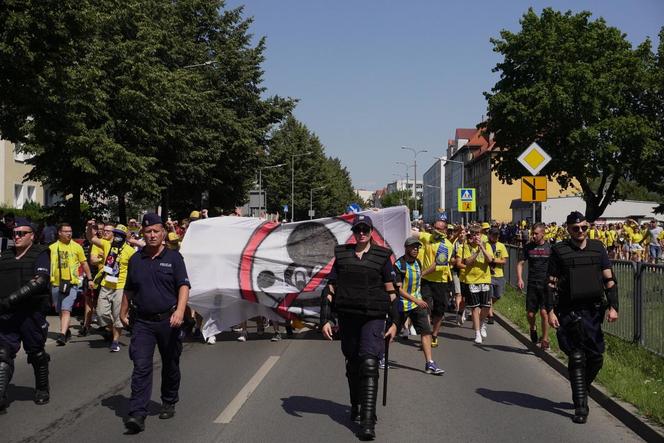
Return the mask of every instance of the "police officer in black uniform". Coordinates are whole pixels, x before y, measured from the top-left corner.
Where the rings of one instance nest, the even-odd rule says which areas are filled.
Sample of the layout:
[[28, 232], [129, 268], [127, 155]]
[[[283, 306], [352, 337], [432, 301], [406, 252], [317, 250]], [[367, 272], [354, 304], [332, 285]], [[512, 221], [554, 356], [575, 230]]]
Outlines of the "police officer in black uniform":
[[182, 326], [189, 294], [190, 285], [184, 261], [179, 252], [170, 249], [165, 246], [166, 231], [160, 216], [156, 214], [145, 214], [142, 224], [143, 234], [146, 244], [140, 253], [134, 254], [129, 261], [127, 278], [120, 315], [123, 324], [129, 325], [129, 306], [132, 306], [133, 327], [129, 353], [134, 365], [131, 384], [131, 396], [129, 404], [129, 417], [124, 421], [128, 433], [137, 433], [144, 430], [144, 423], [152, 389], [153, 355], [157, 345], [162, 361], [162, 376], [161, 393], [162, 407], [159, 419], [168, 419], [174, 416], [180, 382], [180, 374], [179, 361], [182, 350]]
[[50, 398], [49, 392], [48, 365], [50, 358], [44, 350], [48, 329], [45, 313], [49, 307], [49, 289], [50, 257], [47, 247], [35, 243], [35, 227], [25, 219], [17, 218], [13, 232], [14, 246], [0, 253], [0, 414], [6, 413], [8, 403], [6, 391], [13, 374], [15, 357], [22, 343], [28, 357], [28, 362], [33, 366], [35, 377], [36, 391], [34, 400], [36, 404], [41, 405], [48, 403]]
[[[331, 316], [333, 309], [338, 316], [340, 329], [342, 351], [346, 359], [346, 375], [349, 383], [351, 404], [351, 420], [360, 422], [361, 428], [357, 436], [363, 440], [371, 440], [375, 439], [376, 402], [378, 393], [379, 357], [384, 351], [385, 339], [393, 339], [397, 332], [398, 306], [398, 299], [394, 285], [394, 273], [391, 261], [391, 250], [376, 245], [371, 242], [373, 226], [371, 218], [365, 215], [356, 215], [351, 227], [356, 243], [351, 245], [338, 245], [335, 249], [335, 262], [329, 277], [327, 292], [322, 298], [321, 307], [321, 331], [327, 339], [332, 340]], [[395, 320], [385, 333], [386, 315]]]
[[618, 319], [618, 298], [617, 285], [605, 247], [600, 241], [587, 238], [589, 225], [583, 214], [575, 211], [569, 214], [566, 221], [570, 238], [556, 244], [552, 247], [548, 270], [549, 289], [546, 306], [549, 316], [549, 324], [556, 329], [560, 347], [569, 357], [568, 368], [575, 410], [573, 421], [580, 424], [585, 423], [589, 412], [587, 400], [588, 389], [602, 367], [605, 344], [601, 327], [605, 314], [608, 321], [612, 322]]

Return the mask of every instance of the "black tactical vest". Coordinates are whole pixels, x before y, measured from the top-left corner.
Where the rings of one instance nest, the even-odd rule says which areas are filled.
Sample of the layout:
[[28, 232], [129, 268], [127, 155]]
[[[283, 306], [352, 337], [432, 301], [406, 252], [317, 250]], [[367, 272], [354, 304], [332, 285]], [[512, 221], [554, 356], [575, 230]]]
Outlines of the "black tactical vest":
[[[35, 276], [35, 264], [39, 255], [49, 248], [42, 245], [33, 244], [21, 259], [16, 260], [15, 248], [7, 249], [0, 254], [0, 297], [6, 297], [20, 288]], [[15, 310], [23, 310], [28, 309], [41, 310], [48, 302], [49, 298], [47, 289], [44, 293], [34, 297], [19, 306], [15, 307]]]
[[335, 249], [335, 256], [337, 272], [336, 289], [334, 300], [335, 310], [340, 313], [356, 314], [365, 315], [369, 317], [383, 317], [389, 312], [390, 298], [384, 286], [383, 277], [383, 269], [392, 254], [390, 250], [373, 244], [360, 260], [356, 257], [354, 245], [338, 245]]
[[552, 248], [553, 253], [557, 255], [560, 266], [560, 275], [558, 285], [559, 293], [559, 308], [564, 309], [586, 306], [602, 302], [604, 295], [604, 288], [601, 264], [601, 259], [604, 246], [599, 240], [587, 239], [586, 248], [582, 250], [574, 247], [570, 244], [572, 240], [566, 240], [555, 244]]

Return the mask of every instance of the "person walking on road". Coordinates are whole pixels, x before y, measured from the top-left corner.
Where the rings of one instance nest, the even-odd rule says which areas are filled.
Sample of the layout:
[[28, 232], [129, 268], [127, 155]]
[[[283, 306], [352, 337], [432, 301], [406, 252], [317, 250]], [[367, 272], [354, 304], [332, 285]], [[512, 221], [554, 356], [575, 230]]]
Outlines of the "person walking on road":
[[428, 313], [428, 303], [422, 299], [421, 287], [422, 265], [417, 258], [419, 250], [422, 245], [420, 241], [413, 237], [409, 237], [405, 242], [405, 255], [399, 258], [395, 264], [395, 270], [397, 274], [397, 284], [399, 291], [401, 304], [400, 319], [400, 325], [408, 318], [421, 338], [421, 345], [425, 360], [425, 372], [434, 375], [443, 375], [445, 371], [438, 366], [432, 357], [432, 327]]
[[422, 243], [424, 250], [422, 257], [422, 263], [424, 268], [422, 284], [422, 294], [429, 307], [433, 329], [432, 334], [432, 347], [438, 347], [438, 335], [442, 325], [442, 321], [451, 296], [451, 287], [452, 277], [449, 264], [449, 259], [452, 252], [452, 244], [447, 238], [447, 219], [445, 214], [440, 214], [434, 224], [433, 233], [416, 231], [412, 234]]
[[35, 243], [35, 230], [33, 225], [23, 218], [17, 218], [13, 230], [14, 246], [0, 253], [0, 414], [5, 414], [8, 404], [7, 389], [13, 375], [15, 357], [22, 344], [28, 358], [28, 363], [33, 366], [35, 377], [35, 393], [34, 402], [39, 405], [47, 404], [50, 398], [49, 389], [49, 371], [48, 366], [50, 358], [45, 349], [48, 327], [45, 315], [49, 306], [49, 289], [50, 255], [47, 247]]
[[490, 292], [491, 280], [490, 265], [495, 262], [489, 246], [481, 240], [482, 233], [480, 224], [470, 225], [468, 242], [463, 246], [462, 259], [465, 266], [462, 277], [462, 290], [464, 294], [466, 307], [470, 309], [475, 333], [475, 343], [480, 344], [487, 335], [485, 320], [488, 316], [490, 306]]
[[[524, 289], [523, 271], [525, 263], [528, 263], [528, 281], [526, 293], [526, 305], [527, 317], [530, 328], [530, 335], [532, 343], [538, 345], [545, 350], [549, 347], [548, 332], [548, 323], [547, 312], [544, 305], [546, 290], [546, 274], [551, 253], [551, 245], [545, 239], [545, 224], [537, 223], [533, 226], [532, 241], [526, 243], [522, 250], [520, 258], [517, 264], [517, 285], [520, 290]], [[542, 336], [538, 337], [536, 326], [536, 315], [539, 310], [541, 318]]]
[[[341, 348], [346, 360], [346, 374], [349, 384], [351, 404], [351, 420], [360, 422], [361, 428], [357, 435], [363, 441], [375, 439], [376, 407], [379, 373], [378, 362], [380, 357], [385, 351], [385, 340], [392, 340], [398, 331], [399, 303], [394, 284], [395, 275], [391, 261], [391, 251], [372, 243], [371, 239], [373, 224], [370, 216], [359, 214], [353, 219], [352, 228], [355, 244], [340, 245], [335, 248], [335, 260], [330, 276], [326, 294], [321, 298], [321, 330], [325, 338], [332, 341], [332, 327], [330, 322], [333, 304], [338, 315], [341, 338]], [[385, 333], [385, 320], [388, 313], [393, 322]]]
[[78, 294], [78, 286], [81, 282], [78, 275], [79, 267], [83, 268], [89, 287], [93, 288], [92, 275], [84, 251], [81, 245], [72, 240], [72, 226], [67, 223], [58, 224], [58, 240], [50, 245], [51, 285], [52, 303], [60, 318], [60, 333], [56, 340], [58, 346], [63, 346], [69, 341], [71, 334], [69, 327], [72, 310]]
[[164, 244], [166, 233], [161, 217], [156, 214], [149, 213], [144, 216], [142, 223], [143, 233], [146, 245], [140, 252], [130, 257], [120, 316], [124, 326], [129, 326], [129, 308], [131, 303], [133, 324], [129, 354], [134, 364], [131, 383], [131, 397], [129, 403], [129, 417], [124, 421], [128, 433], [137, 433], [144, 430], [152, 388], [153, 358], [155, 345], [158, 349], [162, 360], [161, 381], [161, 394], [162, 406], [159, 419], [171, 419], [175, 413], [175, 405], [179, 399], [178, 393], [181, 378], [179, 361], [182, 350], [182, 340], [184, 333], [181, 328], [189, 295], [190, 284], [183, 258], [179, 252], [167, 248]]
[[499, 241], [500, 230], [495, 226], [488, 231], [488, 245], [491, 249], [493, 260], [490, 264], [491, 280], [491, 289], [490, 293], [491, 303], [487, 323], [492, 325], [494, 322], [493, 317], [494, 313], [493, 308], [504, 292], [505, 288], [504, 267], [509, 256], [507, 249], [503, 243]]
[[550, 325], [557, 329], [557, 336], [560, 347], [568, 356], [568, 369], [575, 411], [572, 420], [580, 424], [586, 423], [589, 412], [587, 400], [588, 390], [603, 365], [603, 356], [605, 345], [601, 326], [604, 316], [610, 323], [618, 320], [619, 303], [617, 285], [606, 249], [600, 241], [589, 239], [587, 233], [589, 225], [583, 214], [575, 211], [567, 216], [567, 227], [571, 238], [555, 245], [552, 249], [547, 272], [548, 289], [546, 305]]

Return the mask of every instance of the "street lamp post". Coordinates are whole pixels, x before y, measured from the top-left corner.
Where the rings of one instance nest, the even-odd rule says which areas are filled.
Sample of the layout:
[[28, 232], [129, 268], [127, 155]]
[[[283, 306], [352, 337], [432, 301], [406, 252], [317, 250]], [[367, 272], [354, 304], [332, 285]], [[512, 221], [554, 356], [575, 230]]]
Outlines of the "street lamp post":
[[262, 209], [262, 203], [263, 201], [262, 196], [262, 170], [265, 169], [269, 169], [281, 167], [286, 165], [286, 163], [281, 163], [275, 165], [259, 167], [259, 204], [258, 215], [260, 219], [260, 217]]
[[308, 155], [312, 154], [311, 150], [303, 153], [297, 154], [292, 154], [291, 157], [291, 217], [290, 219], [293, 223], [295, 214], [294, 193], [294, 158], [297, 157]]
[[[463, 161], [454, 160], [450, 160], [445, 157], [435, 157], [435, 158], [444, 163], [450, 162], [452, 163], [456, 163], [461, 165], [461, 188], [464, 188], [464, 171], [465, 167]], [[465, 214], [462, 214], [462, 219], [465, 225]]]
[[412, 148], [404, 146], [401, 147], [402, 150], [408, 150], [412, 152], [413, 152], [414, 158], [414, 187], [413, 194], [415, 202], [414, 205], [415, 205], [414, 210], [418, 209], [417, 208], [417, 164], [416, 159], [418, 154], [428, 152], [428, 150], [424, 149], [420, 150], [416, 150]]
[[[406, 192], [407, 190], [408, 183], [409, 177], [409, 168], [414, 165], [410, 165], [404, 162], [396, 162], [396, 164], [399, 164], [404, 166], [406, 170]], [[406, 205], [409, 210], [410, 210], [410, 206], [409, 205], [408, 200], [406, 200]], [[397, 183], [397, 192], [398, 190], [398, 181]], [[416, 201], [415, 204], [416, 206]]]
[[324, 185], [319, 187], [313, 188], [310, 189], [310, 203], [309, 218], [310, 220], [313, 219], [313, 191], [317, 190], [321, 190], [327, 187]]

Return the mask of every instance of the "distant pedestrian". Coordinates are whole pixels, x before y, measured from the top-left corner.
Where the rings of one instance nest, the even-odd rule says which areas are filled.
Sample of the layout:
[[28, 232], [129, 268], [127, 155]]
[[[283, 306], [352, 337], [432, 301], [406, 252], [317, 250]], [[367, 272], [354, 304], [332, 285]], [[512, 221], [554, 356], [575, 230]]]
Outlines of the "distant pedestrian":
[[489, 245], [494, 259], [490, 262], [491, 282], [491, 292], [490, 290], [491, 305], [487, 321], [488, 324], [493, 324], [494, 306], [503, 295], [505, 288], [504, 267], [509, 256], [507, 249], [503, 243], [499, 241], [500, 230], [497, 228], [491, 228], [488, 233]]
[[482, 233], [480, 224], [470, 225], [468, 242], [463, 246], [462, 259], [465, 266], [461, 277], [462, 289], [464, 295], [466, 307], [470, 309], [475, 333], [475, 343], [481, 344], [487, 336], [486, 326], [484, 322], [488, 316], [490, 307], [490, 292], [491, 280], [490, 265], [494, 259], [489, 246], [481, 240]]

